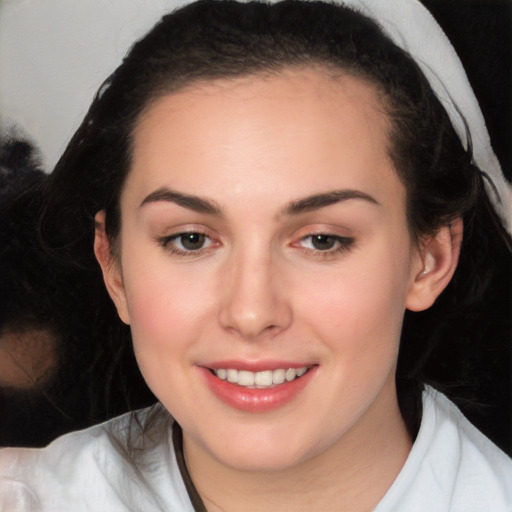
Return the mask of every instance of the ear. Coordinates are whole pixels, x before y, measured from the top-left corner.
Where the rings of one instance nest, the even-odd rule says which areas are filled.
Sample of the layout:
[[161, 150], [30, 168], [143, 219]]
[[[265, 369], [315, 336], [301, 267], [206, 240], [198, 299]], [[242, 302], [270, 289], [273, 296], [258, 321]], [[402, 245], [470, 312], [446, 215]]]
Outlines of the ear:
[[104, 281], [109, 294], [116, 306], [119, 316], [124, 323], [130, 324], [126, 296], [123, 281], [120, 262], [112, 253], [111, 244], [105, 230], [105, 211], [103, 210], [96, 214], [95, 219], [95, 229], [94, 252], [102, 270]]
[[430, 236], [424, 239], [419, 247], [417, 264], [413, 266], [412, 281], [406, 299], [406, 308], [412, 311], [422, 311], [429, 308], [449, 283], [456, 269], [458, 262], [463, 233], [463, 224], [461, 219], [457, 219], [449, 225], [441, 227], [434, 236]]

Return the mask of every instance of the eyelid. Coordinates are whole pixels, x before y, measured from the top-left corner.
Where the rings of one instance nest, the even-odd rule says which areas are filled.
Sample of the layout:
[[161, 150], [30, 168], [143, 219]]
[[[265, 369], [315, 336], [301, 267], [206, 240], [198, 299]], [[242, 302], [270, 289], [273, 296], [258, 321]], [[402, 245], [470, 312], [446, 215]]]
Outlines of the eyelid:
[[[311, 233], [300, 238], [298, 242], [302, 242], [307, 239], [317, 236], [323, 236], [334, 239], [339, 244], [346, 247], [354, 242], [354, 238], [326, 233]], [[335, 249], [328, 249], [323, 251], [319, 249], [310, 248], [310, 250], [320, 252], [327, 252], [337, 250]]]
[[[340, 229], [339, 227], [327, 225], [318, 225], [314, 226], [307, 226], [297, 231], [292, 238], [292, 242], [288, 245], [302, 251], [307, 254], [316, 257], [329, 258], [348, 251], [354, 247], [356, 241], [354, 236], [347, 234], [345, 229]], [[321, 235], [334, 239], [336, 243], [334, 247], [323, 250], [312, 247], [305, 247], [302, 245], [304, 241], [315, 236]]]
[[191, 224], [181, 224], [170, 226], [165, 226], [155, 227], [155, 238], [169, 238], [189, 233], [196, 233], [201, 234], [213, 239], [218, 239], [219, 237], [214, 230], [202, 224], [189, 223]]
[[[171, 254], [188, 257], [198, 257], [210, 250], [221, 245], [219, 238], [214, 232], [205, 226], [191, 225], [182, 225], [175, 227], [166, 234], [154, 236], [155, 241], [166, 251], [167, 251]], [[207, 247], [202, 247], [196, 250], [191, 250], [181, 249], [172, 243], [175, 239], [188, 234], [196, 234], [201, 235], [210, 241]]]
[[300, 228], [295, 231], [291, 238], [293, 240], [303, 239], [309, 236], [322, 235], [330, 236], [343, 239], [354, 238], [354, 235], [352, 231], [345, 227], [328, 224], [310, 224]]

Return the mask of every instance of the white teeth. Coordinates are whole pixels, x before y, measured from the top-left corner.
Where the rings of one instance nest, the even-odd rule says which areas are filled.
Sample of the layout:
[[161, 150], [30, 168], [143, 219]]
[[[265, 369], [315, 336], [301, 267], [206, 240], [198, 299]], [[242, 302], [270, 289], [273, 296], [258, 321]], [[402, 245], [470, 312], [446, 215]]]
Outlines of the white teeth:
[[215, 375], [222, 380], [226, 380], [231, 383], [235, 383], [243, 387], [256, 388], [267, 388], [284, 383], [285, 381], [290, 382], [302, 376], [308, 371], [309, 367], [303, 367], [299, 368], [295, 368], [268, 370], [253, 372], [245, 370], [227, 369], [218, 369], [214, 370]]
[[239, 371], [238, 372], [238, 384], [245, 387], [252, 386], [254, 385], [255, 375], [253, 372], [241, 370]]
[[307, 369], [306, 367], [304, 367], [296, 369], [296, 376], [299, 377], [300, 377], [306, 373]]
[[282, 384], [285, 380], [285, 370], [283, 369], [277, 369], [272, 372], [272, 376], [273, 384], [277, 384], [275, 385]]
[[285, 377], [288, 382], [289, 382], [295, 379], [296, 375], [296, 369], [292, 368], [290, 368], [286, 370]]
[[254, 382], [257, 386], [262, 386], [267, 387], [273, 384], [272, 371], [270, 370], [267, 371], [263, 371], [255, 373]]

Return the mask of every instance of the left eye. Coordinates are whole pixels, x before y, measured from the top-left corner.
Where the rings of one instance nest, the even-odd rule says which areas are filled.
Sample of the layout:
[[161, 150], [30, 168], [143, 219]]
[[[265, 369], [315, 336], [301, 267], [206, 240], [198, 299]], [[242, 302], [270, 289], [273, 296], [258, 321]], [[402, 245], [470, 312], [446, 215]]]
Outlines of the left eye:
[[301, 246], [308, 249], [327, 252], [328, 251], [348, 249], [353, 242], [352, 238], [343, 237], [326, 234], [312, 234], [301, 239]]

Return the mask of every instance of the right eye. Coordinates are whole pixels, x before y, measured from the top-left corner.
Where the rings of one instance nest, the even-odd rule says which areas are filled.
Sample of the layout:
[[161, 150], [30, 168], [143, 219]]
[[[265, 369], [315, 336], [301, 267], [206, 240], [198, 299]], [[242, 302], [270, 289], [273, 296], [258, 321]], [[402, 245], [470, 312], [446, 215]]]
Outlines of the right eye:
[[187, 255], [196, 253], [208, 248], [214, 244], [213, 240], [205, 234], [200, 232], [191, 231], [189, 232], [177, 233], [177, 234], [159, 239], [159, 243], [166, 249], [176, 254]]

